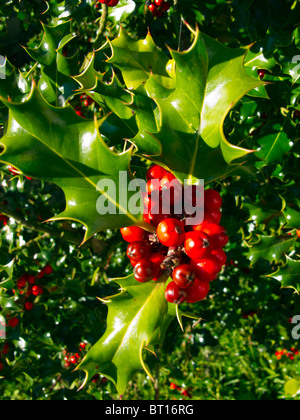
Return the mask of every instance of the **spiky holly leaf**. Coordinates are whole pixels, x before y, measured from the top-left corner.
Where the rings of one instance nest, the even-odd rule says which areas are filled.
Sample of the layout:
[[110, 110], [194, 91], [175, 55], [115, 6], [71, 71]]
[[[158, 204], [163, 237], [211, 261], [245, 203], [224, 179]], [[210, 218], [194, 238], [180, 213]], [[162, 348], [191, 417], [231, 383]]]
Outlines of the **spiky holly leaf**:
[[132, 376], [139, 370], [143, 369], [152, 379], [152, 375], [144, 360], [144, 349], [155, 353], [155, 348], [163, 342], [165, 334], [170, 324], [176, 317], [176, 313], [180, 314], [180, 321], [182, 316], [181, 312], [176, 309], [176, 305], [168, 303], [165, 298], [165, 282], [163, 277], [159, 282], [138, 283], [135, 279], [133, 274], [126, 278], [112, 280], [121, 286], [121, 292], [113, 297], [103, 300], [108, 306], [107, 328], [105, 333], [102, 337], [92, 348], [77, 368], [85, 371], [86, 377], [82, 387], [98, 372], [113, 381], [117, 388], [119, 394], [123, 394]]
[[24, 99], [29, 92], [30, 94], [31, 83], [29, 80], [29, 73], [23, 73], [19, 70], [14, 67], [6, 58], [4, 62], [0, 67], [0, 95], [6, 99], [10, 98], [11, 99], [17, 101], [25, 100]]
[[264, 161], [268, 164], [277, 161], [281, 161], [284, 155], [290, 151], [293, 148], [294, 144], [293, 138], [294, 139], [298, 136], [294, 128], [287, 118], [283, 124], [275, 124], [273, 127], [274, 132], [266, 135], [257, 141], [260, 147], [260, 149], [256, 152], [256, 156]]
[[71, 32], [71, 22], [70, 21], [48, 26], [43, 23], [43, 36], [40, 45], [36, 48], [24, 48], [27, 52], [41, 67], [41, 75], [39, 83], [39, 88], [48, 102], [62, 105], [63, 106], [66, 102], [74, 93], [77, 87], [76, 82], [70, 76], [78, 74], [78, 60], [76, 50], [74, 53], [68, 50], [70, 43], [75, 37]]
[[[197, 28], [194, 42], [190, 49], [184, 52], [170, 51], [172, 61], [167, 60], [167, 55], [163, 61], [159, 53], [160, 66], [157, 65], [158, 57], [152, 52], [140, 57], [138, 53], [140, 44], [129, 39], [130, 47], [135, 52], [134, 61], [130, 60], [130, 66], [124, 66], [117, 58], [120, 52], [119, 42], [112, 42], [113, 55], [110, 61], [121, 70], [125, 81], [128, 88], [135, 88], [143, 82], [148, 95], [157, 103], [160, 112], [159, 131], [152, 134], [152, 141], [147, 133], [143, 132], [134, 140], [141, 153], [149, 156], [154, 160], [170, 168], [181, 179], [203, 178], [209, 181], [219, 178], [233, 170], [232, 162], [248, 154], [249, 150], [230, 144], [225, 137], [223, 130], [224, 120], [229, 111], [247, 92], [264, 83], [248, 76], [245, 71], [244, 64], [245, 49], [231, 49], [222, 45], [208, 36], [201, 35]], [[122, 57], [125, 61], [125, 42], [129, 38], [121, 32], [122, 48]], [[173, 73], [166, 75], [162, 68], [162, 64], [173, 67]], [[150, 73], [150, 65], [146, 60], [152, 53], [152, 64]], [[148, 35], [145, 45], [152, 44]], [[157, 151], [157, 156], [152, 155], [153, 150]]]
[[295, 260], [287, 256], [286, 259], [286, 264], [282, 267], [275, 273], [268, 276], [274, 278], [279, 281], [282, 285], [282, 287], [291, 288], [300, 293], [300, 275], [299, 277], [300, 269], [300, 260]]
[[[112, 152], [105, 144], [98, 130], [99, 122], [84, 119], [78, 116], [70, 106], [62, 108], [54, 107], [47, 103], [35, 85], [30, 96], [25, 102], [17, 103], [4, 100], [10, 111], [9, 122], [6, 135], [0, 140], [4, 147], [4, 151], [1, 156], [1, 161], [12, 165], [28, 176], [52, 182], [62, 188], [66, 197], [66, 210], [51, 220], [68, 219], [78, 221], [86, 226], [85, 240], [100, 230], [111, 228], [119, 228], [130, 225], [140, 225], [148, 228], [142, 220], [142, 214], [133, 215], [127, 208], [127, 202], [134, 193], [128, 193], [128, 197], [123, 195], [128, 189], [128, 185], [132, 178], [129, 168], [132, 150], [119, 154]], [[114, 210], [108, 211], [107, 214], [99, 215], [96, 205], [99, 199], [103, 208], [111, 206]], [[112, 184], [111, 188], [98, 184], [103, 180]]]
[[283, 212], [287, 225], [287, 227], [291, 227], [294, 228], [299, 229], [300, 225], [300, 210], [297, 208], [292, 208], [288, 206], [287, 205], [283, 211]]
[[260, 258], [265, 259], [271, 262], [277, 262], [287, 253], [289, 249], [295, 245], [296, 238], [292, 237], [288, 235], [274, 236], [258, 235], [258, 241], [255, 243], [248, 244], [249, 248], [248, 257], [251, 262], [251, 265], [254, 265]]
[[149, 32], [145, 39], [136, 41], [131, 38], [124, 29], [121, 29], [118, 37], [111, 42], [112, 49], [113, 53], [111, 58], [108, 61], [120, 69], [122, 73], [125, 82], [128, 89], [136, 89], [144, 83], [152, 72], [157, 75], [163, 78], [168, 78], [166, 67], [169, 60], [167, 56], [156, 46]]

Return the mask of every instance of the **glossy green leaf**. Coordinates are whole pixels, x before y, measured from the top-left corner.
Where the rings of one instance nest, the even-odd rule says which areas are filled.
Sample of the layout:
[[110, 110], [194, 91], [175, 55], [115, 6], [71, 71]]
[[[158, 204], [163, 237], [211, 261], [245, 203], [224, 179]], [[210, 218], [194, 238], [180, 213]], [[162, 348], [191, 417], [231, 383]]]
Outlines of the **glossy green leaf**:
[[[103, 141], [98, 130], [98, 123], [78, 117], [71, 107], [59, 108], [49, 105], [34, 85], [30, 98], [26, 101], [21, 103], [5, 102], [10, 110], [10, 115], [8, 129], [2, 141], [5, 150], [1, 156], [2, 161], [13, 165], [26, 175], [55, 183], [64, 191], [66, 198], [66, 210], [51, 220], [66, 219], [79, 221], [86, 226], [85, 240], [100, 230], [110, 228], [118, 228], [128, 225], [144, 225], [141, 214], [133, 215], [127, 209], [127, 202], [119, 198], [119, 191], [128, 190], [128, 185], [132, 177], [129, 169], [132, 149], [120, 154], [112, 152]], [[96, 204], [101, 196], [106, 206], [113, 205], [114, 211], [100, 216], [97, 211]], [[108, 179], [115, 185], [115, 189], [102, 190], [97, 182]], [[128, 179], [124, 181], [120, 176], [120, 172], [127, 174]], [[128, 193], [128, 199], [134, 194]]]
[[63, 105], [65, 105], [66, 101], [72, 96], [77, 88], [77, 84], [70, 76], [77, 74], [78, 59], [76, 51], [73, 55], [63, 53], [69, 48], [70, 43], [75, 37], [71, 32], [71, 26], [70, 21], [67, 22], [59, 23], [52, 26], [43, 25], [43, 36], [40, 45], [36, 48], [26, 48], [27, 53], [41, 66], [41, 77], [39, 83], [39, 88], [48, 102]]
[[[256, 154], [257, 157], [263, 160], [267, 163], [271, 163], [277, 161], [281, 161], [284, 155], [290, 151], [294, 145], [294, 141], [290, 138], [289, 133], [287, 129], [286, 124], [281, 125], [283, 126], [276, 125], [277, 131], [273, 133], [267, 135], [259, 139], [258, 143], [260, 147]], [[294, 137], [296, 134], [294, 132]]]
[[118, 37], [111, 42], [112, 50], [113, 52], [112, 57], [107, 61], [118, 67], [121, 71], [125, 82], [128, 89], [136, 89], [144, 83], [149, 77], [151, 73], [161, 76], [163, 78], [167, 78], [168, 76], [166, 69], [167, 64], [169, 60], [167, 56], [156, 46], [150, 34], [143, 40], [135, 41], [129, 36], [125, 30], [121, 29]]
[[204, 35], [197, 30], [193, 44], [187, 51], [181, 52], [170, 50], [173, 62], [168, 61], [168, 65], [174, 67], [175, 72], [167, 78], [163, 78], [158, 74], [154, 70], [145, 84], [145, 88], [149, 95], [157, 104], [160, 112], [158, 133], [150, 133], [154, 139], [149, 141], [149, 133], [141, 133], [135, 142], [140, 153], [150, 156], [155, 147], [159, 155], [151, 157], [156, 161], [172, 169], [181, 180], [186, 179], [203, 178], [209, 181], [215, 180], [236, 169], [231, 163], [236, 160], [245, 157], [250, 151], [229, 143], [223, 132], [223, 124], [226, 116], [230, 109], [251, 89], [262, 84], [262, 82], [251, 78], [245, 72], [243, 64], [246, 49], [231, 49]]
[[165, 282], [151, 282], [144, 284], [138, 283], [132, 275], [126, 278], [113, 280], [121, 286], [121, 293], [105, 300], [108, 306], [107, 330], [103, 336], [94, 346], [80, 364], [78, 368], [86, 371], [86, 381], [90, 380], [96, 373], [100, 373], [111, 379], [115, 384], [119, 393], [123, 394], [132, 375], [143, 368], [151, 378], [152, 376], [144, 361], [143, 354], [143, 349], [151, 349], [162, 342], [164, 333], [172, 319], [168, 314], [168, 304], [164, 296]]
[[254, 244], [250, 244], [249, 247], [248, 257], [251, 262], [251, 265], [254, 265], [260, 258], [265, 259], [271, 262], [277, 262], [287, 253], [289, 249], [295, 245], [296, 238], [289, 236], [282, 235], [278, 237], [272, 236], [262, 235], [258, 235], [259, 241]]
[[269, 277], [275, 278], [277, 280], [282, 284], [282, 287], [292, 288], [295, 289], [299, 294], [300, 292], [300, 275], [299, 277], [300, 269], [300, 262], [299, 260], [295, 260], [287, 256], [286, 259], [286, 264], [282, 267], [275, 273], [274, 274], [270, 274]]
[[299, 229], [300, 225], [300, 211], [291, 207], [287, 206], [284, 210], [283, 212], [285, 219], [287, 223], [287, 227], [291, 227], [294, 228]]

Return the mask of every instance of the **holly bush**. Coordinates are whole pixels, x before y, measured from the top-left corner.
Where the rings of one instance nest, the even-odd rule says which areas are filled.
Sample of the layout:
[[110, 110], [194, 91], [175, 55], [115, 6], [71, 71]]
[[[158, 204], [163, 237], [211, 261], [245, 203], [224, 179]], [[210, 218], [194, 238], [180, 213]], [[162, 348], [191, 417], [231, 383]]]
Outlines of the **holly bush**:
[[[299, 2], [292, 0], [215, 1], [173, 0], [166, 1], [122, 0], [110, 4], [106, 1], [82, 0], [49, 1], [5, 0], [0, 12], [0, 53], [4, 58], [0, 64], [1, 181], [0, 194], [0, 270], [0, 387], [3, 400], [112, 400], [120, 398], [130, 400], [190, 400], [299, 399], [300, 384], [299, 325], [300, 261], [299, 257], [300, 213], [299, 161], [300, 67]], [[135, 180], [158, 178], [150, 175], [154, 164], [180, 184], [197, 185], [198, 180], [204, 180], [205, 189], [216, 192], [222, 203], [222, 214], [214, 208], [215, 225], [221, 223], [227, 261], [217, 278], [206, 287], [207, 292], [192, 305], [189, 290], [203, 280], [204, 262], [196, 263], [196, 272], [181, 272], [178, 280], [172, 269], [182, 260], [190, 265], [188, 245], [163, 243], [162, 226], [157, 231], [152, 214], [144, 215], [140, 205], [145, 195], [132, 187]], [[127, 249], [123, 228], [142, 230], [158, 254], [162, 255], [162, 272], [139, 266], [131, 259], [145, 247]], [[194, 235], [178, 227], [171, 235], [201, 236], [201, 253], [210, 237], [212, 225], [204, 221]], [[103, 187], [107, 179], [116, 186], [116, 190]], [[128, 204], [133, 202], [137, 211], [128, 211]], [[171, 277], [185, 287], [184, 292]]]

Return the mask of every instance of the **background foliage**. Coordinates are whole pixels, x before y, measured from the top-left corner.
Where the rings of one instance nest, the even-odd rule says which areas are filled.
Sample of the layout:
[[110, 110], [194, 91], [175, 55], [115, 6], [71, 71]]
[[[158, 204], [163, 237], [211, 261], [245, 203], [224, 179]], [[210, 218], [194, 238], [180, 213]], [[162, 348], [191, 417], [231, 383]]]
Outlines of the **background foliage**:
[[[31, 77], [48, 87], [42, 91], [49, 103], [62, 105], [68, 101], [75, 110], [82, 105], [78, 95], [70, 94], [78, 82], [70, 77], [80, 74], [84, 60], [92, 58], [92, 51], [104, 45], [95, 55], [93, 66], [99, 74], [111, 69], [112, 63], [103, 61], [109, 51], [104, 37], [112, 40], [119, 34], [120, 24], [135, 41], [146, 38], [149, 29], [155, 43], [168, 55], [166, 44], [175, 50], [189, 48], [192, 41], [191, 31], [182, 21], [187, 21], [193, 28], [197, 22], [201, 32], [232, 48], [251, 46], [245, 57], [245, 67], [249, 75], [257, 80], [258, 86], [240, 100], [226, 118], [224, 125], [225, 133], [231, 144], [257, 151], [250, 155], [241, 173], [225, 177], [212, 184], [221, 192], [224, 203], [222, 224], [228, 229], [230, 240], [226, 270], [215, 284], [209, 299], [199, 305], [196, 310], [203, 321], [194, 327], [190, 320], [184, 319], [184, 334], [175, 321], [171, 324], [157, 358], [150, 358], [149, 362], [156, 379], [154, 386], [144, 372], [136, 374], [126, 391], [123, 399], [299, 399], [300, 379], [300, 357], [297, 353], [298, 342], [293, 339], [291, 319], [299, 313], [299, 239], [296, 230], [300, 228], [299, 152], [299, 85], [300, 81], [299, 6], [298, 1], [204, 1], [182, 0], [174, 1], [170, 10], [163, 18], [157, 19], [147, 12], [144, 1], [121, 0], [118, 8], [111, 9], [103, 33], [101, 25], [101, 9], [96, 9], [94, 1], [26, 1], [4, 1], [0, 14], [0, 51], [9, 61], [9, 86], [15, 86], [16, 74], [13, 65], [20, 69], [24, 78], [23, 91], [13, 90], [16, 97], [28, 93]], [[20, 321], [15, 327], [7, 326], [7, 339], [0, 341], [1, 362], [0, 385], [2, 399], [119, 399], [112, 383], [99, 375], [78, 393], [85, 375], [80, 371], [73, 372], [73, 368], [105, 331], [107, 307], [96, 298], [112, 295], [116, 289], [107, 279], [129, 275], [131, 271], [125, 257], [125, 245], [118, 231], [108, 230], [92, 237], [83, 247], [78, 247], [84, 235], [82, 224], [70, 221], [41, 223], [64, 210], [65, 198], [60, 188], [47, 180], [30, 180], [23, 176], [13, 176], [4, 163], [1, 168], [0, 213], [6, 217], [1, 219], [1, 268], [0, 299], [1, 313], [7, 320], [16, 318]], [[105, 134], [117, 151], [123, 147], [117, 139], [130, 136], [120, 121], [128, 111], [114, 102], [109, 102], [99, 87], [100, 95], [94, 98], [96, 103], [82, 109], [86, 117], [103, 116], [110, 104], [114, 111], [105, 125]], [[52, 26], [66, 24], [58, 39], [64, 39], [55, 57], [44, 60], [41, 46], [46, 42], [55, 42], [56, 32], [45, 34], [40, 22]], [[36, 275], [44, 293], [38, 297], [26, 296], [26, 290], [18, 288], [18, 280], [25, 274]], [[61, 56], [60, 78], [53, 84], [53, 63]], [[116, 70], [116, 92], [123, 91], [124, 83], [121, 70]], [[7, 104], [1, 102], [1, 124], [6, 128], [8, 115]], [[133, 155], [132, 165], [137, 164], [145, 168], [150, 163]], [[48, 263], [53, 267], [53, 273], [37, 276]], [[33, 310], [25, 311], [24, 305], [26, 301], [33, 301]], [[65, 356], [76, 355], [74, 363], [66, 364]], [[88, 77], [76, 79], [86, 83], [92, 79], [88, 72]], [[83, 341], [86, 347], [78, 349]]]

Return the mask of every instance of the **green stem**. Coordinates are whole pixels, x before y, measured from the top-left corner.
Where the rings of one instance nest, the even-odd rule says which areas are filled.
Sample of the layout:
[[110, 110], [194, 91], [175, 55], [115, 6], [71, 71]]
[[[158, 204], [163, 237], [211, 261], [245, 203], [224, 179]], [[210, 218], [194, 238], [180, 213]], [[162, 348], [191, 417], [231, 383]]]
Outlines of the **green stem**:
[[106, 27], [108, 15], [108, 7], [106, 4], [102, 4], [102, 13], [100, 21], [100, 25], [98, 30], [96, 39], [94, 43], [94, 49], [96, 50], [100, 48], [102, 44], [103, 35]]

